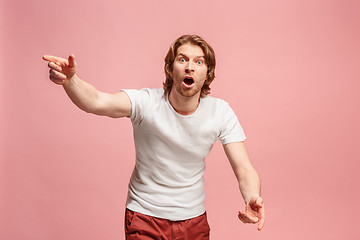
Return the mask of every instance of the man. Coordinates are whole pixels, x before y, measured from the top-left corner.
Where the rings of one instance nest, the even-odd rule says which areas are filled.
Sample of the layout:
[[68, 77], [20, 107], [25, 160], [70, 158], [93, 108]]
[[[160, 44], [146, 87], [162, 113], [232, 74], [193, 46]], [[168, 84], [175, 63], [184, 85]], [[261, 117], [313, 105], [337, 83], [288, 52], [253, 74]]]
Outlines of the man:
[[237, 118], [227, 102], [208, 96], [211, 83], [215, 76], [215, 54], [210, 45], [197, 35], [184, 35], [177, 39], [171, 46], [165, 59], [165, 68], [166, 80], [162, 89], [123, 90], [114, 94], [100, 92], [76, 75], [76, 64], [73, 54], [67, 59], [51, 56], [43, 56], [44, 60], [49, 61], [50, 79], [55, 83], [63, 86], [67, 94], [78, 107], [86, 112], [116, 118], [129, 117], [133, 123], [136, 154], [136, 164], [130, 180], [125, 218], [126, 239], [187, 239], [192, 240], [209, 239], [209, 230], [204, 204], [204, 183], [205, 159], [217, 138], [221, 141], [238, 181], [240, 190], [245, 201], [245, 211], [240, 211], [238, 217], [243, 223], [258, 223], [258, 230], [262, 229], [265, 218], [264, 204], [260, 194], [260, 178], [250, 162], [243, 142], [246, 138]]

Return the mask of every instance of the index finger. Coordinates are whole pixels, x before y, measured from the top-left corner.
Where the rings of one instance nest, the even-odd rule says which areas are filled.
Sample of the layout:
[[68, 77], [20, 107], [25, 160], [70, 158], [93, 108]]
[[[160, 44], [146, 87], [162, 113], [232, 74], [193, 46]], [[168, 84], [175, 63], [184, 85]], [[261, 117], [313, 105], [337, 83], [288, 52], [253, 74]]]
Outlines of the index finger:
[[264, 205], [263, 207], [259, 209], [259, 219], [258, 230], [260, 231], [263, 227], [265, 220], [265, 212]]
[[43, 58], [43, 60], [49, 61], [62, 63], [64, 64], [68, 64], [68, 60], [60, 57], [53, 56], [47, 55], [45, 55], [41, 58]]

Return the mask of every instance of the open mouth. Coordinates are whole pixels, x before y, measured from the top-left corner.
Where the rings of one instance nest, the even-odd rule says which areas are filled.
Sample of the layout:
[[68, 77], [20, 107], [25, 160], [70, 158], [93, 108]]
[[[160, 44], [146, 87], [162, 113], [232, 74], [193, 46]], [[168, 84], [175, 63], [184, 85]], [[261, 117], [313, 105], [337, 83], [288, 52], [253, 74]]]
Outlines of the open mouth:
[[185, 77], [183, 82], [184, 82], [185, 85], [190, 86], [194, 83], [194, 82], [193, 78], [189, 77]]

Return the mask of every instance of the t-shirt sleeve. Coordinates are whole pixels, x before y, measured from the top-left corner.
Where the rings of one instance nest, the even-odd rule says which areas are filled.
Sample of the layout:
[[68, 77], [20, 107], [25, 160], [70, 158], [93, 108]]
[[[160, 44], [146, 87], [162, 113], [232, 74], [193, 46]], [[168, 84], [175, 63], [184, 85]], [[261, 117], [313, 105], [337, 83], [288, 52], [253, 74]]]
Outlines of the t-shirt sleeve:
[[129, 97], [130, 99], [132, 108], [132, 112], [130, 118], [133, 124], [140, 124], [142, 121], [144, 117], [144, 109], [146, 109], [146, 106], [149, 102], [150, 96], [149, 89], [133, 90], [135, 89], [122, 89]]
[[237, 117], [234, 112], [231, 108], [228, 103], [225, 103], [224, 109], [225, 107], [224, 113], [222, 118], [221, 127], [219, 138], [219, 139], [223, 145], [233, 142], [240, 142], [245, 140], [246, 138], [245, 134], [239, 122]]

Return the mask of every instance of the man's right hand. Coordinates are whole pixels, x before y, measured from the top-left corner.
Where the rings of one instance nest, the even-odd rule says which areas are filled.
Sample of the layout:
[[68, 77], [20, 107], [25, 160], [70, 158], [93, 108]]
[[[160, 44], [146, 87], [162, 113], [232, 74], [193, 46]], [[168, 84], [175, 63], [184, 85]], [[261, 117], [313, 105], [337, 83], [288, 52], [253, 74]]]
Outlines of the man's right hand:
[[62, 85], [67, 94], [76, 106], [88, 113], [104, 116], [108, 116], [113, 118], [130, 117], [132, 110], [132, 105], [129, 96], [123, 91], [112, 94], [99, 91], [93, 86], [80, 78], [76, 74], [76, 64], [74, 56], [72, 54], [66, 59], [54, 56], [45, 55], [41, 58], [49, 62], [48, 66], [50, 69], [50, 80], [57, 84]]
[[42, 57], [44, 60], [49, 62], [48, 67], [50, 68], [49, 75], [50, 80], [57, 84], [62, 85], [64, 85], [76, 75], [76, 65], [75, 58], [73, 54], [72, 54], [66, 59], [54, 56], [45, 55]]

